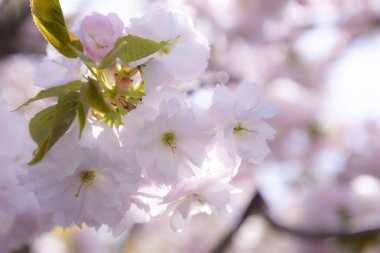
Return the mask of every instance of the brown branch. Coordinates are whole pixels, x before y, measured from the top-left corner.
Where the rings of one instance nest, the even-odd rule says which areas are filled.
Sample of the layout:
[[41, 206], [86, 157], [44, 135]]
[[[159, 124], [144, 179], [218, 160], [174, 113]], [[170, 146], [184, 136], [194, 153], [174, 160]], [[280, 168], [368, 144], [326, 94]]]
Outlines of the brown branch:
[[260, 206], [264, 206], [263, 200], [260, 195], [261, 194], [255, 194], [250, 202], [250, 203], [246, 209], [238, 223], [235, 226], [225, 237], [220, 243], [212, 252], [213, 253], [220, 253], [225, 251], [229, 246], [236, 233], [237, 233], [242, 225], [249, 216], [256, 211]]
[[270, 214], [266, 204], [264, 200], [258, 191], [253, 198], [242, 216], [240, 220], [236, 225], [226, 236], [220, 243], [211, 253], [220, 253], [225, 252], [228, 248], [232, 240], [239, 230], [242, 225], [249, 216], [253, 214], [261, 215], [273, 228], [279, 231], [305, 240], [316, 241], [323, 241], [327, 239], [332, 238], [340, 240], [356, 240], [374, 236], [380, 234], [380, 225], [376, 227], [369, 229], [365, 229], [350, 231], [340, 231], [326, 232], [328, 231], [321, 232], [289, 227], [276, 221]]

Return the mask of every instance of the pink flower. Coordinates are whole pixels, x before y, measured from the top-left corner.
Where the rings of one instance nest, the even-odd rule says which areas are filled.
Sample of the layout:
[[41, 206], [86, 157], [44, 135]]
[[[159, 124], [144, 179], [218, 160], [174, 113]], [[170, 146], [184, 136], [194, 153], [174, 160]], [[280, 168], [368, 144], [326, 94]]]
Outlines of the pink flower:
[[99, 62], [107, 55], [110, 50], [112, 50], [116, 41], [122, 34], [124, 27], [122, 20], [114, 13], [107, 14], [107, 16], [94, 12], [92, 14], [85, 17], [82, 21], [80, 28], [80, 34], [81, 40], [84, 46], [85, 54], [94, 60]]
[[[214, 136], [214, 127], [212, 122], [203, 111], [180, 107], [180, 101], [174, 98], [162, 104], [158, 116], [151, 120], [146, 119], [142, 128], [138, 130], [139, 139], [135, 151], [139, 163], [145, 170], [149, 179], [156, 182], [170, 185], [175, 183], [177, 179], [177, 171], [180, 164], [189, 162], [197, 166], [201, 166], [206, 156], [206, 147], [211, 144]], [[173, 112], [171, 108], [182, 108]]]
[[141, 69], [147, 92], [156, 89], [157, 87], [175, 85], [192, 81], [200, 76], [206, 69], [210, 55], [210, 49], [207, 40], [195, 29], [191, 19], [181, 12], [176, 10], [169, 9], [167, 10], [160, 10], [149, 13], [139, 18], [132, 18], [129, 27], [126, 28], [128, 33], [156, 41], [172, 41], [166, 47], [156, 54], [143, 59], [144, 63]]
[[180, 232], [191, 220], [192, 216], [202, 213], [210, 215], [213, 213], [228, 213], [230, 210], [229, 204], [231, 199], [231, 195], [234, 191], [236, 189], [224, 181], [223, 178], [218, 177], [212, 177], [212, 174], [201, 178], [194, 177], [190, 179], [180, 181], [177, 185], [168, 195], [163, 198], [163, 204], [169, 204], [168, 209], [169, 215], [171, 218], [170, 223], [172, 230]]
[[222, 145], [224, 145], [230, 156], [238, 156], [244, 160], [256, 164], [262, 163], [264, 158], [271, 152], [266, 141], [274, 138], [276, 131], [267, 123], [263, 120], [273, 117], [277, 114], [277, 110], [261, 104], [259, 86], [251, 83], [242, 83], [233, 90], [225, 86], [218, 86], [215, 90], [213, 97], [210, 113], [214, 118], [218, 128], [218, 135]]

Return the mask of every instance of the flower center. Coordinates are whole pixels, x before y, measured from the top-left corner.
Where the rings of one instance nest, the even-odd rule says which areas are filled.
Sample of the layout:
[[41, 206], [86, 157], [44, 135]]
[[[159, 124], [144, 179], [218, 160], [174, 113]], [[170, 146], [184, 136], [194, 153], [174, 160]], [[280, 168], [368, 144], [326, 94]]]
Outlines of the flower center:
[[176, 137], [174, 133], [172, 132], [165, 132], [162, 137], [161, 140], [162, 144], [171, 148], [174, 154], [174, 150], [176, 147]]
[[81, 182], [77, 192], [76, 192], [75, 196], [78, 197], [81, 190], [83, 186], [84, 185], [88, 186], [92, 184], [94, 181], [96, 177], [96, 172], [92, 170], [83, 170], [85, 171], [80, 172], [79, 177]]
[[233, 132], [236, 136], [237, 135], [241, 133], [243, 131], [245, 131], [251, 133], [257, 133], [257, 131], [248, 129], [243, 127], [241, 122], [240, 122], [234, 127]]

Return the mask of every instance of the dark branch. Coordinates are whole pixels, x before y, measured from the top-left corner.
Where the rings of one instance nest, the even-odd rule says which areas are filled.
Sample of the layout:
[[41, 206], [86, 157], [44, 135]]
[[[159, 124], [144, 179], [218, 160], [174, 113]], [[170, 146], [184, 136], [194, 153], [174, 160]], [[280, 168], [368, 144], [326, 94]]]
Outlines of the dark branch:
[[265, 203], [264, 203], [262, 198], [261, 198], [260, 194], [255, 194], [250, 202], [250, 203], [246, 209], [238, 223], [235, 226], [212, 252], [213, 253], [217, 253], [224, 252], [229, 246], [233, 238], [247, 218], [253, 213], [259, 210], [257, 209], [261, 206], [265, 206]]
[[288, 234], [305, 240], [316, 241], [323, 241], [327, 239], [332, 238], [339, 240], [358, 240], [363, 238], [372, 237], [380, 234], [380, 225], [371, 229], [359, 230], [327, 232], [312, 231], [303, 229], [289, 227], [278, 222], [270, 215], [266, 204], [264, 200], [258, 191], [253, 198], [242, 216], [240, 220], [236, 225], [226, 236], [220, 243], [211, 253], [220, 253], [225, 252], [228, 248], [232, 240], [242, 225], [249, 216], [254, 214], [261, 215], [268, 223], [270, 225], [277, 230]]

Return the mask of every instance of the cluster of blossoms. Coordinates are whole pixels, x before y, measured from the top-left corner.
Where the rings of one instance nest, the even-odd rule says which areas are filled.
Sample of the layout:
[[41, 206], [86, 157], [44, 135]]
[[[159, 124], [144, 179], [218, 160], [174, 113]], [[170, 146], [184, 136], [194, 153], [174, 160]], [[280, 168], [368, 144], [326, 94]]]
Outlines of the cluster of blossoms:
[[[58, 45], [41, 26], [45, 25], [38, 12], [34, 12], [36, 23], [52, 46], [48, 46], [48, 55], [37, 69], [35, 83], [45, 89], [24, 105], [43, 98], [58, 97], [57, 105], [48, 100], [50, 106], [33, 117], [29, 126], [31, 136], [38, 146], [34, 153], [35, 157], [24, 170], [19, 178], [24, 187], [34, 193], [42, 209], [49, 211], [53, 216], [53, 222], [64, 227], [83, 224], [97, 228], [106, 224], [116, 235], [135, 222], [142, 222], [157, 216], [171, 216], [171, 228], [177, 231], [182, 229], [196, 213], [228, 212], [232, 193], [239, 191], [230, 183], [238, 173], [241, 164], [258, 164], [270, 153], [266, 140], [274, 138], [275, 130], [263, 120], [275, 116], [276, 111], [261, 104], [259, 86], [251, 83], [243, 83], [232, 89], [222, 84], [215, 88], [210, 109], [204, 110], [191, 104], [187, 94], [178, 89], [179, 84], [197, 79], [207, 67], [210, 51], [207, 41], [194, 27], [190, 19], [179, 11], [171, 10], [159, 10], [131, 20], [126, 28], [118, 16], [113, 13], [106, 15], [93, 13], [83, 19], [74, 35], [76, 39]], [[77, 117], [79, 124], [72, 124]]]

